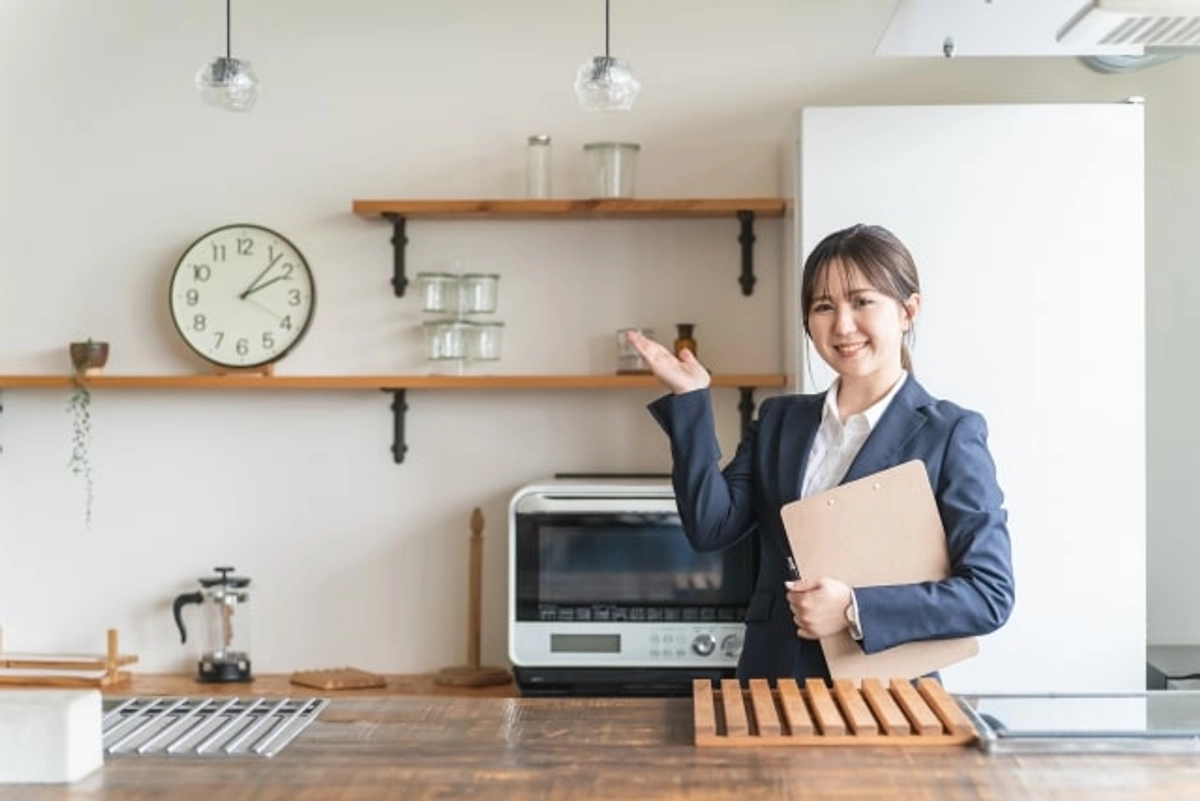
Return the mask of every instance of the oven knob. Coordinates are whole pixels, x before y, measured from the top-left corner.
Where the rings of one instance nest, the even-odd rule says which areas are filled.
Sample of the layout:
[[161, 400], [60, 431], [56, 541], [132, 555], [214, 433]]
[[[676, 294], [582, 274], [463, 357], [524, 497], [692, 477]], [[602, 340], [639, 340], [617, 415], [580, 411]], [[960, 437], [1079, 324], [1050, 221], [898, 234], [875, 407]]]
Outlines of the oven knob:
[[693, 639], [692, 648], [695, 653], [701, 656], [708, 656], [712, 654], [716, 647], [716, 642], [713, 636], [707, 633], [703, 633], [698, 635]]
[[721, 644], [721, 651], [724, 656], [732, 658], [737, 658], [740, 654], [742, 644], [740, 635], [736, 634], [729, 634], [722, 639]]

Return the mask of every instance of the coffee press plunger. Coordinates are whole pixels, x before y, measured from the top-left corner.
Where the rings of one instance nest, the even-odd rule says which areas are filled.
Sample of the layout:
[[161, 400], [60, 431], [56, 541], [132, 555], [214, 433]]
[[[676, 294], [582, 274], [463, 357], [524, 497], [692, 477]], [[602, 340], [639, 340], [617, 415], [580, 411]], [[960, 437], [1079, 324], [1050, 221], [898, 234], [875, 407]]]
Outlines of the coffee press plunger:
[[198, 667], [198, 680], [202, 682], [243, 682], [252, 680], [249, 648], [249, 618], [247, 610], [249, 578], [228, 575], [235, 569], [231, 567], [215, 567], [215, 571], [221, 575], [198, 578], [202, 590], [178, 595], [173, 602], [174, 618], [181, 635], [181, 642], [187, 642], [187, 634], [181, 614], [183, 606], [191, 604], [200, 604], [205, 622]]

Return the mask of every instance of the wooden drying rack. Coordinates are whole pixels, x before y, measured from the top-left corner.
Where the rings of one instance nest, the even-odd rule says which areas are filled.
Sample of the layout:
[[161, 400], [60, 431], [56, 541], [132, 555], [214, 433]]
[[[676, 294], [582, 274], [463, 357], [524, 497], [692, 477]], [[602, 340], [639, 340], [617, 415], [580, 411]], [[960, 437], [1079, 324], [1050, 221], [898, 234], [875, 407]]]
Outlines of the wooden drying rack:
[[138, 661], [137, 655], [119, 655], [117, 629], [107, 630], [107, 649], [105, 654], [98, 655], [38, 654], [6, 654], [3, 645], [3, 630], [0, 628], [0, 686], [25, 686], [71, 688], [102, 688], [129, 681], [132, 675], [120, 668]]
[[802, 690], [794, 679], [780, 679], [773, 689], [765, 679], [752, 679], [744, 690], [737, 679], [722, 679], [718, 691], [708, 679], [697, 679], [692, 682], [696, 746], [841, 745], [884, 745], [899, 746], [966, 745], [974, 742], [978, 736], [970, 720], [937, 680], [922, 677], [914, 684], [905, 679], [892, 678], [886, 687], [881, 680], [866, 678], [857, 686], [849, 679], [836, 679], [831, 688], [821, 679], [808, 679]]

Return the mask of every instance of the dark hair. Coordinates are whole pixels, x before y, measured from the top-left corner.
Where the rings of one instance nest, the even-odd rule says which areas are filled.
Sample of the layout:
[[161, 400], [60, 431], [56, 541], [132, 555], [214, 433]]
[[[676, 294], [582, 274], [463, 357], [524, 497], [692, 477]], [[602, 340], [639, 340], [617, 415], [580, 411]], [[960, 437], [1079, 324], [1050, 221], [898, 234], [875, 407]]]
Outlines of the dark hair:
[[[829, 234], [814, 247], [805, 262], [801, 282], [801, 310], [804, 332], [808, 335], [810, 310], [819, 285], [823, 295], [831, 279], [831, 269], [836, 268], [844, 280], [848, 280], [852, 270], [857, 269], [874, 289], [904, 305], [914, 293], [920, 293], [919, 279], [914, 259], [905, 245], [891, 232], [882, 226], [858, 224]], [[904, 341], [901, 350], [902, 367], [911, 372], [912, 366], [908, 342]]]

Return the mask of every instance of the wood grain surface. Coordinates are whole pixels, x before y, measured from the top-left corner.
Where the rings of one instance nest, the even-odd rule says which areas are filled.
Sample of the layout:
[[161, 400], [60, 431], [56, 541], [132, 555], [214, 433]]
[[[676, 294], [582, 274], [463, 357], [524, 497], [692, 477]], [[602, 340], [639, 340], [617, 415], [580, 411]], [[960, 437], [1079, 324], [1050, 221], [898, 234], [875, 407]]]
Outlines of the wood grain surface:
[[1193, 755], [987, 755], [972, 747], [699, 748], [694, 745], [691, 699], [591, 699], [452, 697], [336, 697], [313, 724], [275, 758], [208, 759], [153, 756], [109, 758], [102, 769], [72, 785], [0, 786], [0, 801], [212, 801], [340, 801], [484, 799], [685, 801], [823, 799], [954, 801], [1009, 801], [1013, 799], [1176, 801], [1200, 797], [1200, 761]]

